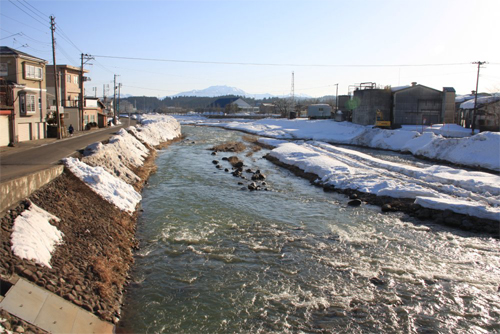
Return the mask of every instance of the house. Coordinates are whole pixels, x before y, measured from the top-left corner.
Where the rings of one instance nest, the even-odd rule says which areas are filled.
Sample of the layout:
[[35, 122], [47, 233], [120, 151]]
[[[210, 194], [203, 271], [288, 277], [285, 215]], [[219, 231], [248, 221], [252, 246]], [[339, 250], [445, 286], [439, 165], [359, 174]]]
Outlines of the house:
[[[83, 124], [80, 106], [80, 86], [83, 87], [83, 83], [80, 83], [81, 68], [68, 65], [56, 65], [56, 72], [58, 80], [58, 95], [60, 102], [60, 111], [63, 121], [66, 126], [72, 125], [77, 130], [81, 130], [85, 125]], [[56, 103], [55, 96], [54, 65], [47, 65], [47, 89], [49, 97], [48, 102], [49, 108], [54, 111]], [[88, 73], [88, 70], [84, 70], [83, 73]]]
[[261, 103], [259, 107], [259, 113], [264, 114], [272, 114], [276, 113], [276, 108], [275, 104], [269, 103]]
[[403, 125], [428, 125], [440, 123], [453, 123], [455, 115], [455, 90], [451, 87], [444, 87], [442, 91], [438, 90], [422, 85], [413, 82], [411, 86], [389, 87], [382, 89], [377, 88], [357, 89], [353, 95], [354, 106], [352, 119], [355, 124], [370, 125], [375, 124], [376, 119], [390, 122], [391, 126], [395, 127]]
[[85, 97], [85, 103], [83, 113], [83, 121], [84, 129], [88, 129], [96, 127], [106, 127], [108, 122], [107, 118], [106, 109], [105, 105], [101, 102], [99, 98], [89, 97]]
[[475, 128], [481, 131], [500, 131], [500, 96], [483, 96], [477, 98], [477, 106], [474, 118], [475, 99], [468, 100], [460, 104], [459, 114], [462, 115], [462, 126], [466, 127], [470, 127], [475, 117]]
[[41, 139], [46, 138], [46, 117], [47, 113], [46, 98], [46, 86], [45, 73], [47, 61], [45, 60], [5, 46], [0, 46], [0, 60], [1, 96], [0, 131], [2, 132], [0, 145], [12, 145], [18, 142]]
[[230, 98], [220, 98], [208, 105], [206, 109], [210, 112], [216, 112], [235, 113], [240, 111], [247, 112], [253, 112], [254, 108], [242, 99], [238, 97], [232, 97]]

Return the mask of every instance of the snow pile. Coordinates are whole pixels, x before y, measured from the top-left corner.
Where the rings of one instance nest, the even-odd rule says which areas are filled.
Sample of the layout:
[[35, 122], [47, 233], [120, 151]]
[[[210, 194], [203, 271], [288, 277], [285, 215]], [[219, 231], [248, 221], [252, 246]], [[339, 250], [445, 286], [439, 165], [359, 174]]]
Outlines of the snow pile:
[[426, 134], [422, 135], [423, 139], [416, 138], [415, 140], [421, 145], [417, 145], [409, 141], [405, 146], [403, 151], [407, 150], [413, 154], [435, 159], [443, 160], [458, 164], [472, 166], [481, 167], [493, 170], [500, 171], [500, 133], [487, 132], [483, 132], [471, 137], [463, 138], [448, 139], [441, 136]]
[[463, 213], [473, 216], [495, 220], [500, 220], [500, 177], [491, 174], [479, 172], [468, 172], [464, 170], [442, 166], [420, 167], [385, 161], [357, 151], [337, 147], [321, 142], [273, 142], [278, 146], [269, 154], [286, 164], [298, 167], [305, 172], [317, 174], [320, 182], [341, 189], [353, 189], [366, 193], [397, 198], [413, 198], [419, 204], [425, 207], [442, 210], [449, 209], [458, 213]]
[[170, 116], [160, 115], [143, 115], [141, 118], [141, 126], [131, 127], [128, 129], [138, 138], [145, 143], [152, 146], [156, 146], [163, 142], [179, 137], [181, 134], [181, 128], [179, 122], [174, 118]]
[[143, 165], [145, 157], [148, 155], [149, 151], [140, 141], [123, 129], [120, 129], [117, 135], [113, 136], [110, 140], [108, 144], [96, 143], [88, 146], [84, 151], [85, 156], [81, 159], [85, 163], [92, 166], [100, 166], [104, 168], [110, 173], [130, 184], [139, 181], [139, 177], [129, 169], [132, 167], [139, 167]]
[[[496, 96], [485, 96], [481, 97], [477, 97], [477, 103], [478, 107], [482, 106], [483, 105], [490, 104], [495, 102], [500, 101], [500, 97]], [[475, 99], [470, 99], [460, 104], [460, 108], [463, 109], [474, 109], [475, 107]]]
[[[293, 120], [281, 119], [264, 119], [256, 121], [242, 120], [214, 120], [197, 117], [180, 117], [182, 124], [192, 124], [214, 126], [243, 131], [262, 136], [280, 139], [297, 140], [318, 140], [338, 144], [348, 144], [364, 146], [380, 149], [386, 149], [403, 152], [409, 152], [413, 154], [463, 165], [486, 168], [500, 172], [500, 133], [483, 132], [471, 137], [465, 137], [471, 131], [456, 125], [437, 125], [425, 128], [414, 126], [396, 130], [385, 130], [374, 128], [370, 126], [362, 126], [347, 122], [336, 122], [332, 120], [315, 120], [297, 119]], [[462, 138], [446, 138], [442, 135], [454, 136]]]
[[37, 263], [51, 268], [50, 263], [51, 258], [56, 246], [62, 242], [63, 234], [54, 226], [49, 223], [50, 220], [60, 221], [60, 219], [31, 203], [30, 207], [15, 219], [11, 239], [13, 253], [17, 256], [24, 259], [32, 260]]
[[63, 160], [65, 164], [70, 170], [74, 174], [83, 181], [94, 191], [106, 200], [121, 209], [131, 214], [134, 212], [137, 205], [141, 200], [141, 195], [129, 184], [111, 174], [101, 167], [93, 167], [75, 158], [67, 158]]

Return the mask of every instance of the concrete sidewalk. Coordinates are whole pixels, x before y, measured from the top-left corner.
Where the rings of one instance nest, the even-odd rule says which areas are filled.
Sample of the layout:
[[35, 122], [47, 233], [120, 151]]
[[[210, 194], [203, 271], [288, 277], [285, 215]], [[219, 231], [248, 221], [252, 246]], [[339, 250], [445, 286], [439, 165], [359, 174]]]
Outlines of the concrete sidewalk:
[[56, 295], [21, 278], [17, 278], [13, 285], [7, 292], [4, 298], [0, 296], [0, 307], [11, 314], [39, 328], [51, 333], [114, 333], [114, 325], [101, 320], [93, 314]]

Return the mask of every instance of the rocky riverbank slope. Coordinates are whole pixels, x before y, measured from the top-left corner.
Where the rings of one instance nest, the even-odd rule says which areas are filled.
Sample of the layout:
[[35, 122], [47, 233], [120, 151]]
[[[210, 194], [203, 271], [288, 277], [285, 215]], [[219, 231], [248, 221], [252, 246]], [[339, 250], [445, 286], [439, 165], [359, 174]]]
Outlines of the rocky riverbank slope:
[[[79, 158], [66, 161], [67, 166], [61, 176], [37, 191], [1, 218], [0, 276], [7, 281], [12, 275], [16, 274], [38, 285], [95, 314], [103, 320], [115, 323], [119, 320], [123, 291], [128, 279], [128, 273], [133, 261], [132, 250], [138, 246], [134, 236], [139, 204], [132, 202], [134, 209], [123, 208], [129, 194], [120, 192], [120, 187], [130, 186], [129, 192], [139, 192], [150, 175], [155, 169], [156, 148], [163, 147], [180, 136], [180, 125], [172, 118], [159, 117], [143, 120], [142, 125], [121, 131], [105, 144], [97, 143], [87, 148]], [[12, 235], [16, 230], [16, 219], [34, 205], [59, 218], [50, 221], [63, 235], [62, 243], [55, 248], [48, 267], [35, 258], [20, 258], [13, 249]], [[44, 332], [2, 311], [0, 325], [6, 330], [20, 332], [24, 331]], [[88, 173], [84, 176], [80, 170], [74, 168], [75, 160]]]

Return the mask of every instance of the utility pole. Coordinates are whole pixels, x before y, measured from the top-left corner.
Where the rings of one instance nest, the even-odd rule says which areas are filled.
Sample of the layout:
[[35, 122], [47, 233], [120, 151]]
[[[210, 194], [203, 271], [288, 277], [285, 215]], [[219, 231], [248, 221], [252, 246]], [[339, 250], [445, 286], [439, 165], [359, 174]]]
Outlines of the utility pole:
[[336, 85], [336, 105], [335, 110], [338, 111], [338, 86], [339, 84], [338, 83], [334, 85]]
[[117, 122], [117, 113], [116, 96], [116, 88], [117, 90], [116, 81], [116, 77], [118, 76], [120, 76], [115, 74], [114, 77], [114, 87], [113, 100], [113, 104], [114, 118], [113, 122], [116, 126]]
[[50, 18], [51, 22], [51, 28], [50, 26], [52, 38], [52, 45], [53, 61], [54, 71], [55, 93], [56, 106], [57, 132], [57, 139], [62, 139], [61, 128], [61, 121], [59, 109], [59, 97], [58, 90], [57, 69], [56, 63], [55, 42], [54, 36], [55, 28], [55, 17], [51, 16]]
[[480, 66], [488, 62], [484, 61], [482, 62], [480, 61], [476, 61], [478, 62], [474, 62], [471, 64], [476, 64], [478, 65], [477, 74], [476, 86], [474, 104], [474, 110], [472, 120], [472, 135], [474, 135], [475, 129], [476, 118], [477, 110], [477, 103], [478, 87], [480, 68]]
[[80, 111], [80, 128], [83, 132], [85, 126], [84, 121], [84, 103], [85, 105], [84, 96], [84, 64], [85, 64], [90, 60], [95, 58], [90, 55], [81, 53], [81, 58], [80, 79], [80, 103], [79, 107]]
[[120, 82], [118, 85], [118, 101], [117, 110], [118, 116], [120, 115], [119, 112], [120, 112], [119, 108], [120, 100], [120, 92], [122, 84]]
[[[292, 76], [291, 93], [291, 112], [294, 112], [295, 110], [294, 90], [294, 73], [292, 70]], [[291, 115], [289, 112], [289, 117], [290, 119]]]

